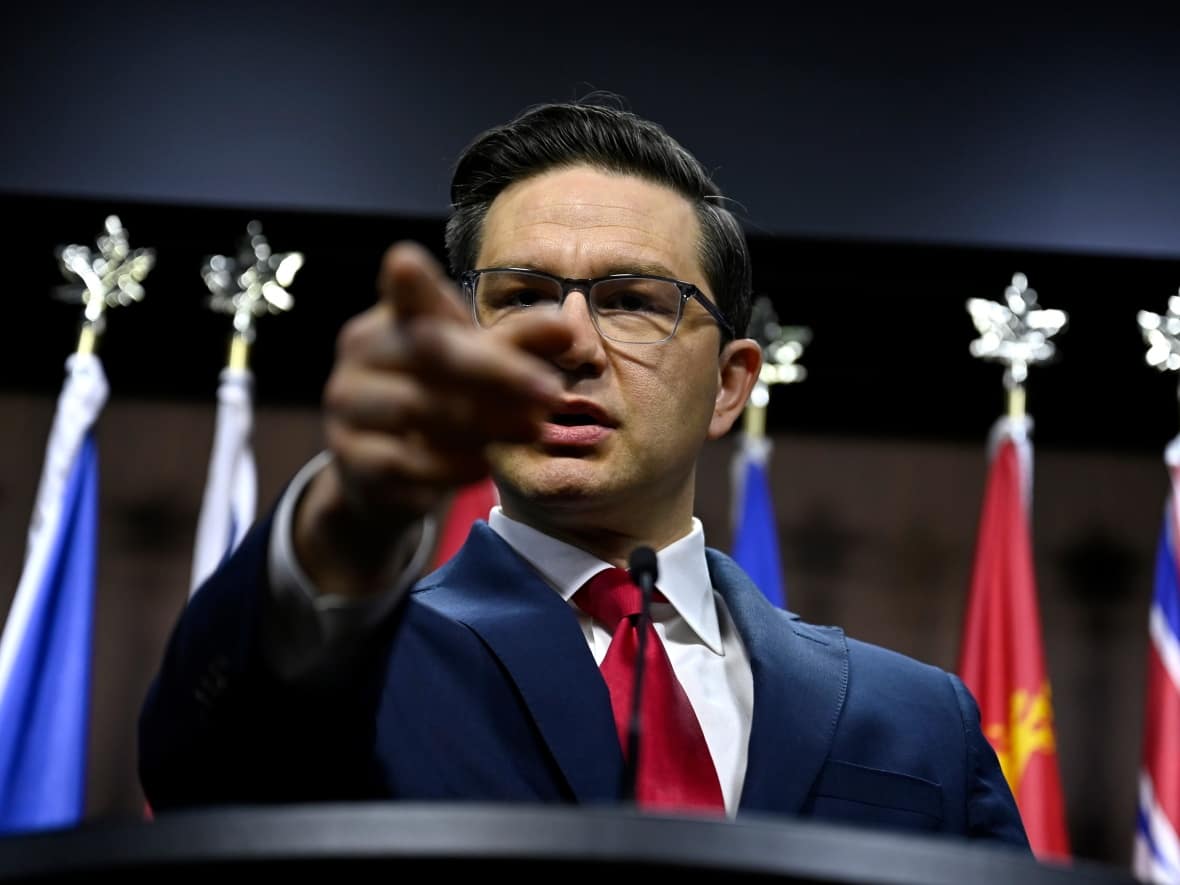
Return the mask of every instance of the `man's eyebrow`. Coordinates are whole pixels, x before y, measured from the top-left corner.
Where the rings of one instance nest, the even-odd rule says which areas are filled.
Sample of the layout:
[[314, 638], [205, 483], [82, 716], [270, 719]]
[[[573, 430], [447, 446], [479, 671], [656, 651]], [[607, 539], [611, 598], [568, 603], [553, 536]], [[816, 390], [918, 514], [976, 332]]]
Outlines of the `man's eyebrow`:
[[600, 275], [604, 276], [618, 274], [639, 274], [672, 277], [676, 276], [669, 268], [657, 262], [627, 262], [629, 263], [611, 265]]

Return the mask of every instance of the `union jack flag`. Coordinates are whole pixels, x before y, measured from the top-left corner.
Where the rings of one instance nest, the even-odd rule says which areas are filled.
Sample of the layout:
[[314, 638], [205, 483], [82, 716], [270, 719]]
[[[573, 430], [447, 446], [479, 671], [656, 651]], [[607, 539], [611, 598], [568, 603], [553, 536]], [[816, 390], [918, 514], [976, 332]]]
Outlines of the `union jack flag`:
[[1180, 823], [1180, 559], [1180, 520], [1178, 516], [1180, 481], [1180, 439], [1180, 435], [1166, 448], [1165, 459], [1170, 478], [1170, 488], [1157, 550], [1153, 596], [1149, 616], [1149, 635], [1142, 753], [1139, 777], [1137, 821], [1133, 860], [1135, 874], [1143, 880], [1158, 883], [1180, 883], [1180, 842], [1177, 835]]

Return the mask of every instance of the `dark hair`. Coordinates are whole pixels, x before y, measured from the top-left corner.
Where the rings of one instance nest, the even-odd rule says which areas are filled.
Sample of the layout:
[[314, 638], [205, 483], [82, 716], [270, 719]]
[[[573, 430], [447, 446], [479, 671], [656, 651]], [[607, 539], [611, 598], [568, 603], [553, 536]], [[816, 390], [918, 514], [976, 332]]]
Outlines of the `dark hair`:
[[484, 221], [492, 200], [511, 184], [552, 169], [581, 164], [641, 177], [668, 187], [687, 198], [695, 207], [702, 233], [698, 247], [705, 276], [720, 309], [740, 337], [745, 336], [750, 314], [751, 269], [747, 242], [738, 219], [720, 203], [725, 200], [700, 163], [660, 126], [628, 111], [595, 103], [551, 103], [530, 108], [510, 122], [485, 131], [466, 148], [457, 162], [451, 185], [452, 214], [446, 225], [446, 248], [452, 272], [457, 275], [473, 268], [480, 248]]

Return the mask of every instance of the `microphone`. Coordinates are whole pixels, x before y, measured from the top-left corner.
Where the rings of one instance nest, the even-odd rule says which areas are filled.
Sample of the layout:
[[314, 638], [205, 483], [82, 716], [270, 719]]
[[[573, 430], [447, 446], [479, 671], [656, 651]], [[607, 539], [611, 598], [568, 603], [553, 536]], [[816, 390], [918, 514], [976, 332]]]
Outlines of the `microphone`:
[[634, 680], [627, 738], [627, 751], [624, 770], [623, 797], [625, 801], [634, 801], [636, 796], [636, 786], [640, 746], [640, 733], [642, 724], [641, 705], [644, 666], [651, 613], [650, 608], [658, 573], [657, 557], [653, 549], [645, 545], [633, 550], [629, 558], [629, 570], [632, 582], [641, 590], [641, 609], [638, 621], [638, 644], [634, 672]]

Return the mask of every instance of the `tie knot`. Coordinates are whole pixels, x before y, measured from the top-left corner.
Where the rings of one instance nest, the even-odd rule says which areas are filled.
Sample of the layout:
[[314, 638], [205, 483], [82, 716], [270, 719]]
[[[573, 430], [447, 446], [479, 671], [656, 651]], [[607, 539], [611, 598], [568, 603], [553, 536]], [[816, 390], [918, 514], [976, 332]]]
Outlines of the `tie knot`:
[[642, 597], [640, 589], [633, 583], [627, 570], [615, 567], [603, 570], [595, 575], [576, 592], [574, 599], [576, 605], [613, 632], [622, 619], [639, 614], [642, 608]]

